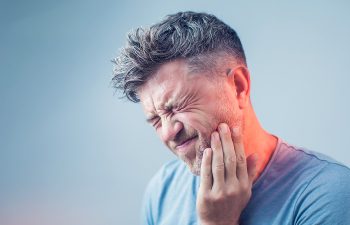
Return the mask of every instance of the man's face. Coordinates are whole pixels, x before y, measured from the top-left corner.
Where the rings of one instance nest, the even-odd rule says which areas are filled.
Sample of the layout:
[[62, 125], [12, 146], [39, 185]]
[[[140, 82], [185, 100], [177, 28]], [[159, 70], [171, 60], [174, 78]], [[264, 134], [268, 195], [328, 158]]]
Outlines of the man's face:
[[228, 124], [231, 127], [240, 125], [242, 119], [241, 112], [237, 106], [236, 94], [234, 86], [226, 74], [204, 74], [200, 72], [191, 72], [184, 60], [176, 60], [162, 65], [138, 91], [139, 96], [148, 122], [155, 128], [157, 133], [166, 146], [176, 155], [185, 162], [193, 174], [199, 175], [201, 162], [204, 149], [210, 147], [210, 137], [212, 132], [217, 129], [219, 123], [223, 122]]

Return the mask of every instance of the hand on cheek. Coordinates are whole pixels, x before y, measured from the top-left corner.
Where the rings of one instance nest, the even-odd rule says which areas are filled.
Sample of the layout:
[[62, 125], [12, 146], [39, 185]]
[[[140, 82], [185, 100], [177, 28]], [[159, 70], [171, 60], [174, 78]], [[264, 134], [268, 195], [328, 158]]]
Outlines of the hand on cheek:
[[245, 154], [242, 136], [239, 129], [235, 128], [230, 131], [229, 127], [225, 124], [220, 124], [218, 131], [213, 132], [211, 138], [211, 148], [207, 148], [204, 153], [201, 168], [201, 181], [197, 199], [197, 212], [202, 225], [227, 224], [238, 224], [240, 215], [247, 204], [251, 196], [252, 183], [256, 173], [256, 157], [252, 156], [247, 162]]

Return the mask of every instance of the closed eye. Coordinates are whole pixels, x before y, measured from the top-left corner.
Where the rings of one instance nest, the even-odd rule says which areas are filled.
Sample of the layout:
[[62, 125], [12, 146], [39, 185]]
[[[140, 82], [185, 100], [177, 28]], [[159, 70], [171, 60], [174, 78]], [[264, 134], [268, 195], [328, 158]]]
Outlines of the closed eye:
[[151, 116], [153, 117], [149, 118], [146, 120], [147, 122], [148, 123], [155, 127], [156, 127], [158, 122], [160, 121], [160, 117], [158, 116]]

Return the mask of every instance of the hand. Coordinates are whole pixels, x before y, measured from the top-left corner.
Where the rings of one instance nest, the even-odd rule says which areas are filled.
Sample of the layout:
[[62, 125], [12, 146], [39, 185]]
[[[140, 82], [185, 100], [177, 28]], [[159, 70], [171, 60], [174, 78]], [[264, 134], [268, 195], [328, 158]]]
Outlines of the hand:
[[211, 148], [205, 149], [201, 166], [201, 180], [197, 198], [197, 210], [200, 221], [202, 225], [231, 225], [238, 224], [241, 213], [246, 206], [251, 196], [251, 190], [253, 181], [256, 174], [256, 158], [254, 154], [246, 159], [245, 155], [241, 129], [237, 128], [232, 129], [232, 135], [227, 124], [219, 124], [219, 132], [213, 131], [211, 138]]

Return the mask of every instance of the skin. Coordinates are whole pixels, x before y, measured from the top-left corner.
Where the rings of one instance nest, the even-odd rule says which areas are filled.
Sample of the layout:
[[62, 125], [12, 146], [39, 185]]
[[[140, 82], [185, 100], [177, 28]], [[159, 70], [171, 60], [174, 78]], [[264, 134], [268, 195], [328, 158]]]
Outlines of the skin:
[[184, 59], [175, 60], [164, 64], [139, 88], [138, 92], [147, 120], [155, 129], [158, 135], [167, 147], [176, 155], [185, 162], [193, 174], [202, 176], [197, 198], [197, 211], [201, 224], [211, 225], [238, 224], [240, 214], [250, 199], [253, 181], [259, 176], [268, 162], [277, 143], [277, 138], [263, 130], [256, 117], [250, 101], [250, 76], [247, 68], [236, 64], [235, 59], [228, 58], [220, 61], [219, 66], [215, 72], [208, 72], [192, 71]]

